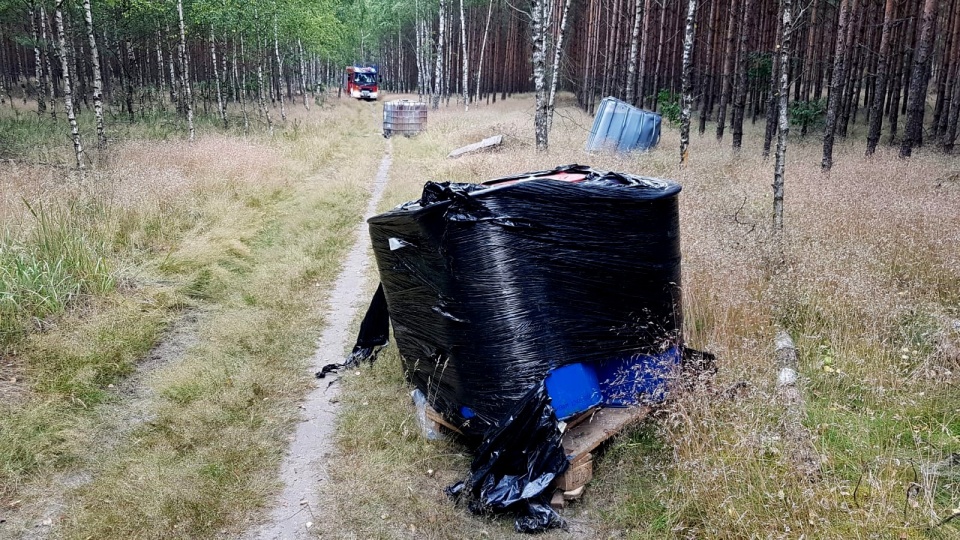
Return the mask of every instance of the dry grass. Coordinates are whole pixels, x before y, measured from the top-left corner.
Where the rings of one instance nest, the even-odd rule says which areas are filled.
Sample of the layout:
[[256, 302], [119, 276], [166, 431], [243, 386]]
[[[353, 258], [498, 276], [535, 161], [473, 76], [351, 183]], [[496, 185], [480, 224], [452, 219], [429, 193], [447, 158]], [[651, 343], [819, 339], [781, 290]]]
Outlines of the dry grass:
[[[98, 156], [99, 169], [80, 178], [17, 162], [0, 177], [6, 188], [0, 210], [7, 230], [29, 230], [19, 198], [49, 202], [82, 201], [102, 209], [90, 223], [107, 245], [106, 254], [119, 287], [105, 296], [80, 297], [63, 317], [48, 320], [8, 354], [24, 390], [0, 413], [0, 506], [20, 498], [21, 512], [6, 517], [0, 536], [33, 527], [46, 506], [63, 504], [67, 510], [53, 519], [59, 536], [83, 538], [195, 538], [238, 533], [256, 509], [268, 502], [276, 486], [275, 474], [298, 402], [309, 382], [303, 366], [315, 343], [325, 287], [335, 275], [366, 196], [364, 181], [373, 177], [382, 151], [382, 139], [375, 134], [376, 119], [367, 105], [346, 102], [338, 109], [291, 110], [287, 127], [270, 136], [203, 135], [195, 142], [151, 140], [149, 134], [114, 145], [108, 155]], [[138, 363], [189, 306], [191, 343], [174, 358], [160, 358], [139, 375], [132, 397], [118, 390], [122, 378], [138, 370]], [[55, 483], [64, 478], [81, 478], [65, 490]]]
[[[413, 139], [394, 139], [395, 160], [382, 209], [417, 197], [425, 180], [477, 181], [574, 162], [621, 171], [676, 179], [685, 186], [681, 197], [686, 335], [690, 345], [718, 353], [719, 372], [712, 384], [679, 398], [654, 423], [619, 437], [602, 457], [584, 503], [568, 511], [585, 537], [835, 538], [952, 537], [960, 535], [954, 523], [926, 529], [960, 505], [960, 487], [955, 476], [923, 477], [922, 466], [960, 450], [960, 365], [945, 343], [959, 339], [952, 321], [960, 318], [960, 169], [955, 159], [925, 149], [903, 162], [887, 147], [868, 160], [858, 139], [837, 145], [834, 170], [827, 176], [819, 171], [820, 144], [815, 136], [792, 142], [788, 154], [786, 185], [786, 232], [782, 256], [773, 244], [770, 227], [772, 162], [760, 158], [762, 126], [748, 127], [743, 150], [737, 155], [708, 135], [694, 138], [688, 168], [677, 170], [678, 133], [667, 126], [658, 150], [633, 156], [591, 155], [581, 151], [591, 120], [570, 106], [559, 109], [548, 154], [533, 152], [532, 99], [517, 98], [464, 113], [454, 107], [430, 113], [429, 131]], [[395, 353], [389, 353], [372, 370], [348, 381], [335, 470], [341, 471], [336, 522], [340, 536], [450, 538], [510, 535], [508, 521], [478, 520], [451, 506], [441, 489], [466, 471], [468, 459], [459, 445], [420, 441]], [[778, 429], [779, 413], [771, 404], [774, 378], [773, 339], [777, 328], [789, 329], [801, 350], [801, 377], [808, 402], [806, 423], [823, 458], [823, 480], [808, 484], [791, 469]], [[448, 161], [445, 156], [453, 148], [496, 133], [506, 135], [501, 150]], [[743, 381], [746, 389], [731, 398], [723, 391]], [[924, 487], [907, 502], [907, 489], [913, 480]]]

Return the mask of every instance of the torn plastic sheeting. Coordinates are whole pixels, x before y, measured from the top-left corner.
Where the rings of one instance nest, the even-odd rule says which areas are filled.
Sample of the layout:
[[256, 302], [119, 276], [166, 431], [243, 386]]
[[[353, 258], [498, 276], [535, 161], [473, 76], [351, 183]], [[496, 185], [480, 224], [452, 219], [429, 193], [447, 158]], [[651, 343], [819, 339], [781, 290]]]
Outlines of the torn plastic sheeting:
[[513, 511], [519, 514], [514, 527], [519, 532], [535, 532], [567, 526], [550, 506], [548, 488], [554, 479], [565, 472], [569, 464], [562, 445], [562, 437], [557, 418], [542, 382], [530, 390], [503, 419], [492, 427], [475, 453], [469, 478], [448, 488], [447, 493], [458, 499], [468, 497], [470, 511], [479, 514], [490, 512], [497, 513]]
[[569, 364], [599, 362], [638, 355], [658, 355], [681, 344], [679, 223], [677, 196], [681, 187], [673, 182], [598, 171], [580, 165], [495, 180], [486, 185], [426, 183], [421, 198], [369, 219], [370, 231], [389, 314], [408, 379], [427, 396], [432, 406], [471, 434], [478, 435], [501, 418], [531, 387], [541, 383], [552, 368]]

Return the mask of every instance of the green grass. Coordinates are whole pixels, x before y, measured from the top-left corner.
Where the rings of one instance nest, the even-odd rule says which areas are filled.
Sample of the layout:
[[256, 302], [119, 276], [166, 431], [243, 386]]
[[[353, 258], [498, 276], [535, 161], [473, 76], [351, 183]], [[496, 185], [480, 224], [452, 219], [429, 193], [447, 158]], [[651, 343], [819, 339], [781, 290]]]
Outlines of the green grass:
[[18, 238], [9, 233], [0, 239], [0, 350], [15, 344], [24, 338], [31, 321], [63, 313], [72, 300], [80, 295], [96, 295], [108, 292], [114, 285], [114, 277], [104, 256], [103, 242], [87, 226], [88, 220], [78, 217], [78, 209], [71, 207], [46, 208], [41, 205], [35, 208], [27, 206], [35, 221], [26, 237]]

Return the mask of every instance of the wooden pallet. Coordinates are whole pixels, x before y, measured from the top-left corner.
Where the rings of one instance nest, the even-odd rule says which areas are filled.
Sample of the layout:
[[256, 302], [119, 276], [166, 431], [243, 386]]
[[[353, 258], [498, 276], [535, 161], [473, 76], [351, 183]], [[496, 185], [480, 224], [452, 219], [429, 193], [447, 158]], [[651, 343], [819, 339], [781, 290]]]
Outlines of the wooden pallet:
[[[561, 508], [569, 501], [578, 499], [582, 495], [585, 485], [593, 478], [593, 451], [606, 441], [618, 434], [630, 425], [640, 422], [650, 414], [651, 408], [647, 406], [624, 408], [594, 408], [574, 417], [561, 425], [563, 432], [562, 445], [570, 463], [567, 471], [554, 481], [555, 490], [551, 503], [555, 507]], [[433, 423], [432, 428], [439, 432], [441, 428], [458, 433], [462, 433], [459, 428], [447, 420], [438, 412], [428, 406], [426, 410], [427, 420]]]
[[644, 406], [625, 408], [603, 408], [590, 410], [568, 421], [563, 435], [562, 444], [570, 462], [568, 470], [555, 481], [555, 491], [550, 504], [556, 508], [562, 508], [570, 501], [578, 499], [582, 495], [585, 486], [593, 477], [593, 451], [606, 441], [620, 433], [627, 427], [643, 420], [650, 414], [652, 408]]

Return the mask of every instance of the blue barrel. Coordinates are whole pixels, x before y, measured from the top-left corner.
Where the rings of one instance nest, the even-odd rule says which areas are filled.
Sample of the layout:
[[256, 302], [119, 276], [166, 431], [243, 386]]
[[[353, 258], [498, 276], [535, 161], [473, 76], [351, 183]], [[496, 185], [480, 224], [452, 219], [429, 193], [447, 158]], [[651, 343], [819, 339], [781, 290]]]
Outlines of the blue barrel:
[[649, 150], [658, 144], [660, 137], [661, 116], [656, 113], [639, 109], [613, 97], [607, 97], [602, 100], [594, 121], [586, 147], [587, 151], [609, 150], [619, 152], [628, 152], [636, 150]]

